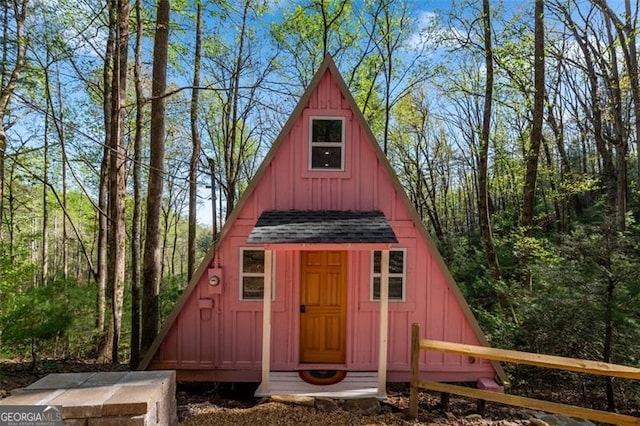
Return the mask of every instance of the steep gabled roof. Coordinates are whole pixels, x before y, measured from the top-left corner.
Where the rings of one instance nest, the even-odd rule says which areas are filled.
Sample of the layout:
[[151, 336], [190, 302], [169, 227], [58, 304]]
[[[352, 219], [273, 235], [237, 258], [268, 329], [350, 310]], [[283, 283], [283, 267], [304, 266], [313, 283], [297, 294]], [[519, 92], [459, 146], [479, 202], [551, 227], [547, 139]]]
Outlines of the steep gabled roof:
[[146, 369], [183, 307], [192, 292], [197, 285], [201, 276], [205, 273], [214, 257], [218, 247], [232, 227], [243, 207], [247, 203], [282, 143], [302, 113], [324, 74], [328, 69], [341, 83], [341, 88], [346, 87], [331, 57], [327, 55], [294, 110], [278, 135], [246, 189], [226, 221], [219, 234], [192, 277], [169, 316], [165, 321], [158, 335], [146, 353], [138, 368], [140, 370]]
[[247, 243], [268, 243], [272, 244], [293, 243], [321, 244], [372, 243], [398, 243], [397, 238], [389, 222], [382, 212], [378, 211], [288, 210], [282, 211], [271, 210], [262, 212], [255, 226], [247, 238]]
[[[387, 158], [381, 148], [330, 55], [327, 55], [284, 126], [278, 135], [250, 183], [225, 223], [218, 237], [193, 275], [188, 285], [177, 302], [175, 307], [165, 322], [160, 332], [147, 352], [138, 369], [145, 369], [149, 364], [194, 289], [202, 276], [206, 271], [216, 252], [217, 247], [230, 230], [244, 206], [250, 198], [280, 147], [306, 107], [310, 98], [315, 91], [326, 72], [330, 72], [344, 98], [349, 104], [350, 108], [361, 127], [366, 137], [370, 142], [379, 162], [384, 168], [396, 192], [410, 213], [414, 225], [422, 236], [454, 296], [460, 305], [466, 319], [472, 328], [479, 341], [484, 345], [489, 346], [484, 334], [471, 310], [434, 243], [429, 235], [425, 225], [415, 209]], [[498, 363], [492, 363], [500, 379], [504, 382], [508, 381], [506, 374]]]

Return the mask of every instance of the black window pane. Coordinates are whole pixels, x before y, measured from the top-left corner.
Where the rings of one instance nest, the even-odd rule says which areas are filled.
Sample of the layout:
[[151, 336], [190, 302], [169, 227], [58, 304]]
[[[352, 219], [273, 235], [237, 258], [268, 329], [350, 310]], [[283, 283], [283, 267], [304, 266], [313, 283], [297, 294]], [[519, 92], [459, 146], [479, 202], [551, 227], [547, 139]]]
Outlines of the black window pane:
[[[403, 279], [400, 277], [389, 277], [389, 300], [402, 300], [403, 296], [403, 292], [402, 283]], [[373, 296], [374, 300], [380, 300], [380, 277], [374, 277], [373, 282]]]
[[[404, 251], [390, 251], [389, 258], [389, 273], [395, 273], [400, 274], [404, 272]], [[381, 273], [381, 251], [374, 251], [373, 268], [373, 273]]]
[[263, 299], [264, 295], [264, 277], [243, 277], [243, 299]]
[[320, 119], [314, 119], [312, 123], [312, 142], [337, 143], [342, 143], [342, 120]]
[[390, 251], [390, 256], [389, 273], [397, 273], [399, 274], [404, 272], [403, 262], [404, 252], [402, 251]]
[[328, 129], [328, 138], [327, 142], [335, 142], [342, 143], [342, 120], [330, 120], [327, 125]]
[[312, 147], [312, 169], [341, 169], [342, 166], [341, 161], [341, 148], [327, 147]]
[[250, 273], [264, 273], [264, 251], [260, 250], [244, 250], [242, 262], [243, 262], [243, 272]]
[[377, 274], [382, 272], [381, 271], [381, 252], [379, 251], [374, 251], [373, 258], [373, 272]]
[[400, 300], [403, 298], [402, 285], [402, 277], [389, 277], [389, 299], [394, 300]]

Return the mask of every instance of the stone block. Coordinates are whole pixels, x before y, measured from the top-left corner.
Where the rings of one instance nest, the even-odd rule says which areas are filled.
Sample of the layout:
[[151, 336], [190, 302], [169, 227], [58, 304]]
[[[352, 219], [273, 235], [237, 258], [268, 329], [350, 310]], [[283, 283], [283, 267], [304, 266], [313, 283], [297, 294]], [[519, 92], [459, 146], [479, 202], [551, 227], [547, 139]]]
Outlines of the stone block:
[[66, 389], [77, 388], [97, 373], [88, 372], [90, 373], [60, 373], [50, 374], [34, 383], [26, 387], [26, 389]]
[[88, 419], [65, 419], [67, 420], [63, 420], [63, 425], [66, 426], [87, 426], [88, 424]]
[[124, 379], [130, 372], [124, 371], [120, 371], [118, 372], [102, 372], [94, 374], [83, 383], [82, 382], [81, 387], [108, 386], [114, 385]]
[[157, 414], [158, 418], [163, 420], [168, 425], [177, 425], [177, 402], [175, 396], [175, 391], [172, 393], [166, 393], [160, 397], [158, 401], [157, 408]]
[[313, 407], [315, 403], [314, 397], [297, 395], [272, 395], [271, 398], [272, 401], [286, 404], [306, 406]]
[[63, 416], [65, 419], [72, 418], [81, 418], [100, 417], [102, 414], [103, 403], [116, 391], [117, 387], [113, 386], [99, 386], [101, 387], [69, 389], [50, 401], [50, 405], [63, 405]]
[[127, 416], [117, 416], [96, 418], [92, 418], [88, 420], [88, 426], [143, 426], [155, 424], [147, 422], [145, 415], [131, 417]]
[[325, 398], [319, 397], [315, 399], [315, 406], [319, 411], [324, 412], [331, 412], [336, 411], [340, 408], [337, 402], [330, 398]]
[[24, 389], [13, 391], [11, 395], [6, 398], [0, 400], [0, 405], [54, 405], [49, 403], [54, 398], [62, 394], [65, 390], [33, 390]]
[[162, 382], [164, 388], [165, 387], [169, 388], [173, 385], [175, 390], [176, 375], [175, 371], [163, 370], [157, 370], [155, 371], [137, 371], [129, 373], [118, 382], [119, 384], [128, 385], [157, 385]]
[[65, 426], [105, 426], [120, 425], [127, 426], [150, 425], [177, 426], [176, 377], [175, 371], [154, 371], [150, 372], [118, 372], [84, 373], [52, 374], [0, 401], [1, 405], [61, 405]]
[[129, 415], [134, 415], [145, 414], [153, 403], [162, 396], [161, 390], [160, 386], [147, 385], [125, 386], [119, 385], [117, 391], [104, 401], [102, 412], [102, 416]]
[[378, 414], [381, 409], [380, 403], [377, 398], [359, 398], [357, 399], [348, 399], [343, 403], [342, 408], [347, 411], [368, 416], [369, 415]]
[[480, 378], [477, 382], [477, 388], [483, 390], [491, 391], [499, 393], [504, 393], [504, 387], [497, 384], [494, 380], [487, 378]]

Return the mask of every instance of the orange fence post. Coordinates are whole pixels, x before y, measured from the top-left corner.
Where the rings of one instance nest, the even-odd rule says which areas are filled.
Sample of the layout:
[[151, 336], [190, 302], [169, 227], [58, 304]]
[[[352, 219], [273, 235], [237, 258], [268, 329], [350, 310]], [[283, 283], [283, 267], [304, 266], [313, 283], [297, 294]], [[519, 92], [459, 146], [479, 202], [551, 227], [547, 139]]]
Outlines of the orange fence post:
[[413, 323], [412, 327], [411, 350], [411, 372], [410, 393], [409, 416], [410, 419], [416, 419], [418, 415], [418, 408], [419, 376], [419, 358], [420, 344], [419, 340], [420, 326], [418, 323]]

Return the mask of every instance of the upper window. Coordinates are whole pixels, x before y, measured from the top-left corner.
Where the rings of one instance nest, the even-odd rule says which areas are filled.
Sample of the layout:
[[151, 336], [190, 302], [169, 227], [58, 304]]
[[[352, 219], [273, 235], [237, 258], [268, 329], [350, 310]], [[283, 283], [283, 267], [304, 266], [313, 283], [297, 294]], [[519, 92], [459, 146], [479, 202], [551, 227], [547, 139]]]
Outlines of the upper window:
[[[406, 276], [405, 262], [406, 253], [404, 249], [390, 250], [389, 257], [389, 300], [404, 300]], [[380, 300], [381, 265], [381, 251], [374, 251], [372, 263], [372, 300]]]
[[241, 267], [240, 274], [241, 296], [241, 300], [262, 300], [264, 296], [265, 262], [264, 249], [252, 249], [246, 248], [241, 250]]
[[311, 118], [310, 141], [310, 170], [344, 170], [344, 118]]

